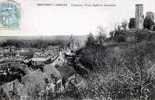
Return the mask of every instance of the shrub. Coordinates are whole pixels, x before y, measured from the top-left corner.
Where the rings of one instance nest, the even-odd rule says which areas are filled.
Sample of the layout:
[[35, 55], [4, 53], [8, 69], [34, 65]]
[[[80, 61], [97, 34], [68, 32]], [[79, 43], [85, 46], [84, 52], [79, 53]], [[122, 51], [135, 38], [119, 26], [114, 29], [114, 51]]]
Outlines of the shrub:
[[[89, 74], [87, 79], [86, 79], [88, 83], [88, 88], [82, 90], [80, 90], [84, 92], [79, 92], [85, 97], [93, 97], [91, 98], [98, 97], [106, 97], [110, 96], [110, 97], [115, 99], [119, 99], [124, 98], [122, 99], [129, 98], [138, 98], [145, 97], [143, 98], [149, 97], [154, 94], [152, 88], [149, 88], [153, 85], [152, 81], [154, 80], [150, 78], [150, 73], [149, 75], [148, 71], [152, 65], [151, 64], [153, 58], [154, 60], [155, 56], [154, 51], [155, 47], [154, 43], [146, 42], [142, 42], [134, 44], [133, 44], [126, 46], [120, 48], [120, 51], [115, 52], [115, 46], [113, 47], [107, 47], [102, 48], [98, 46], [98, 48], [94, 47], [94, 48], [85, 49], [81, 54], [87, 56], [86, 58], [82, 57], [81, 59], [89, 59], [90, 64], [92, 60], [93, 64], [94, 63], [92, 67], [93, 67], [93, 69]], [[119, 48], [119, 44], [117, 47]]]

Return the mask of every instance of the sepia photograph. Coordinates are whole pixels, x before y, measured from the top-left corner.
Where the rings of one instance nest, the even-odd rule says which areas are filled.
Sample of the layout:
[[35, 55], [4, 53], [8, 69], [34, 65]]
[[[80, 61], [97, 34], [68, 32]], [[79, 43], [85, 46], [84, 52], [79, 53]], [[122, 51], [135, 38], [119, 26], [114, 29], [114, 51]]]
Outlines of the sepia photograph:
[[155, 100], [155, 5], [155, 0], [0, 0], [0, 100]]

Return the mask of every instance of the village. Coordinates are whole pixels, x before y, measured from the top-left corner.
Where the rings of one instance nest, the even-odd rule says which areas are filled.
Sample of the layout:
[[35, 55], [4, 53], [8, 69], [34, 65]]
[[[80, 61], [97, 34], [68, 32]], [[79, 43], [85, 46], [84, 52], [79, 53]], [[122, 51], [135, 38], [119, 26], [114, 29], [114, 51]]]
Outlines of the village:
[[109, 37], [106, 36], [103, 28], [101, 26], [99, 32], [95, 35], [90, 33], [83, 42], [75, 39], [80, 38], [82, 41], [82, 37], [78, 36], [66, 38], [63, 35], [61, 42], [56, 36], [56, 39], [49, 39], [47, 36], [44, 40], [39, 38], [35, 40], [33, 36], [31, 39], [13, 39], [7, 39], [4, 41], [0, 41], [0, 100], [86, 100], [150, 100], [154, 100], [155, 86], [155, 55], [154, 51], [155, 47], [155, 32], [154, 13], [151, 11], [146, 12], [144, 17], [144, 4], [135, 4], [135, 17], [129, 18], [129, 23], [125, 21], [115, 27], [115, 29], [108, 33]]
[[[61, 48], [58, 46], [48, 46], [47, 48], [43, 49], [44, 48], [39, 49], [31, 48], [20, 48], [20, 49], [13, 46], [2, 48], [1, 49], [0, 70], [0, 85], [1, 94], [5, 94], [5, 96], [1, 95], [1, 100], [5, 100], [5, 98], [9, 98], [9, 100], [30, 100], [28, 99], [35, 100], [46, 100], [44, 96], [50, 97], [52, 96], [53, 98], [59, 94], [65, 93], [64, 92], [68, 89], [70, 85], [72, 85], [76, 88], [82, 88], [86, 87], [85, 81], [80, 74], [75, 71], [75, 64], [76, 49], [78, 49], [77, 44], [70, 44], [68, 48]], [[84, 69], [83, 69], [82, 65], [77, 66], [85, 71], [88, 71]], [[37, 91], [34, 89], [38, 87]], [[34, 94], [38, 91], [40, 93]], [[4, 93], [2, 93], [3, 90]], [[43, 98], [45, 99], [40, 99]]]

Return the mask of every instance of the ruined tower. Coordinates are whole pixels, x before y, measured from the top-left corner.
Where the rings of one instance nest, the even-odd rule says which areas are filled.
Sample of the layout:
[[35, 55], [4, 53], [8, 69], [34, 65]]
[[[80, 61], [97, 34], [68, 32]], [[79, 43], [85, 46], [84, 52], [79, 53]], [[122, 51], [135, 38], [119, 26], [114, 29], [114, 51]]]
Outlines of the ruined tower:
[[143, 4], [136, 4], [136, 10], [135, 14], [136, 22], [136, 28], [139, 29], [143, 29], [144, 16], [143, 11]]
[[153, 22], [155, 18], [154, 16], [154, 13], [152, 12], [146, 12], [146, 17], [150, 18]]

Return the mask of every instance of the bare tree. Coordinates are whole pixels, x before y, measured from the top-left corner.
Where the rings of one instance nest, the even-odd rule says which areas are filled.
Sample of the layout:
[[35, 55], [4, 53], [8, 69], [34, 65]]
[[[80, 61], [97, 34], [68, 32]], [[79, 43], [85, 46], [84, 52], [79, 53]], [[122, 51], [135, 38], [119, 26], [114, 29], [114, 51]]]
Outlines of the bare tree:
[[127, 21], [123, 21], [121, 24], [121, 27], [124, 29], [122, 30], [127, 30], [128, 21], [127, 23]]
[[97, 35], [98, 34], [97, 36], [97, 40], [98, 44], [103, 45], [104, 41], [106, 38], [106, 33], [103, 28], [102, 26], [99, 26], [97, 27], [98, 31]]

